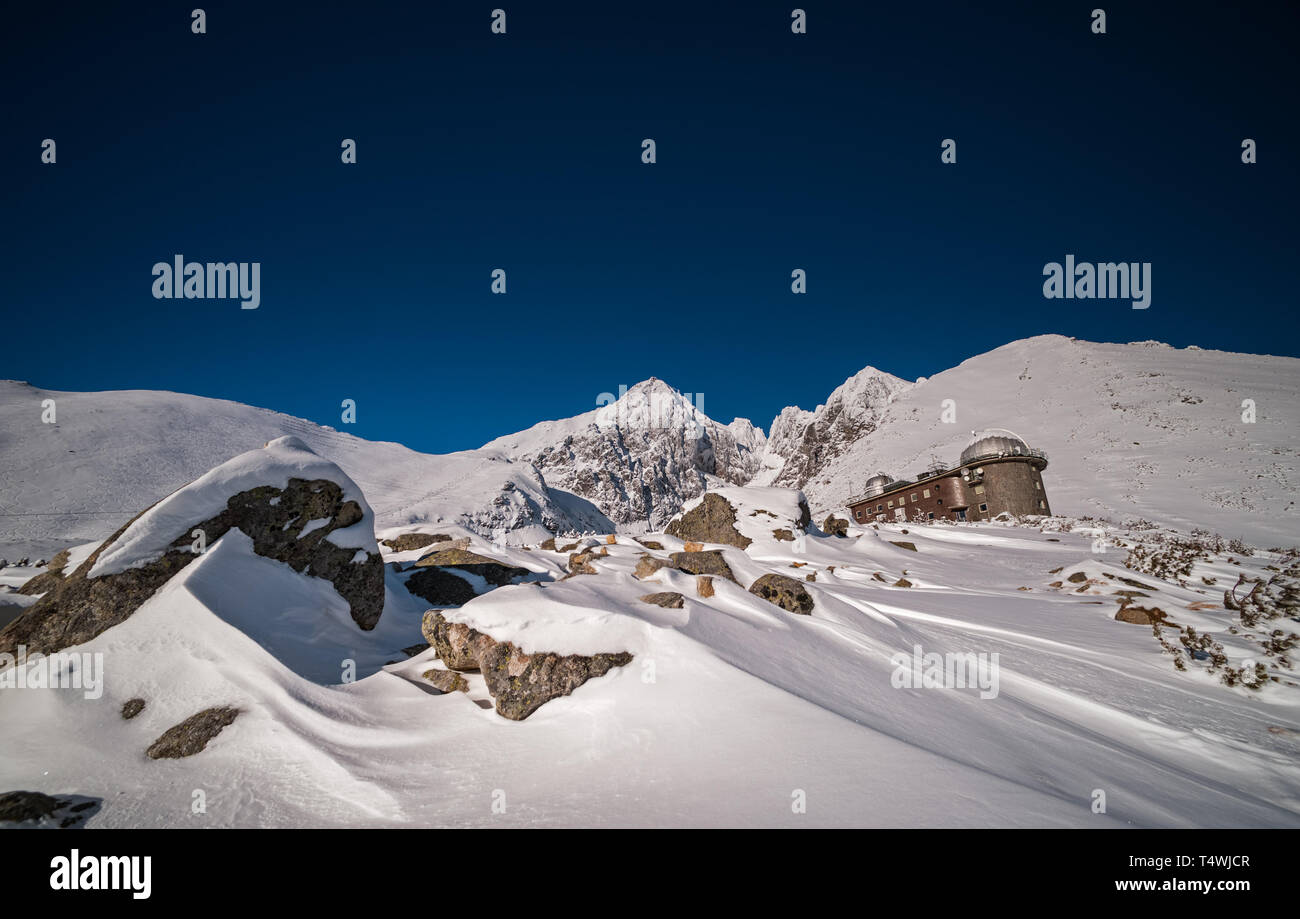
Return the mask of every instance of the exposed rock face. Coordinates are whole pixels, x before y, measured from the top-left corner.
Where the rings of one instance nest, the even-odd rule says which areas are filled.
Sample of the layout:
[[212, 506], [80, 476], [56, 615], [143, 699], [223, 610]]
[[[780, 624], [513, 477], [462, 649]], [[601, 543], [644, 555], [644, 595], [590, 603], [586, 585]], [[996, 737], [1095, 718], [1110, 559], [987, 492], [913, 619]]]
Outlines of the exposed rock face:
[[784, 528], [777, 528], [772, 531], [773, 537], [779, 541], [793, 541], [795, 537], [791, 530]]
[[684, 602], [684, 598], [682, 594], [675, 592], [668, 591], [648, 594], [640, 597], [639, 599], [644, 602], [666, 608], [675, 609], [679, 609], [683, 608]]
[[528, 569], [504, 564], [490, 557], [481, 555], [464, 549], [450, 549], [432, 552], [414, 563], [415, 568], [438, 567], [459, 569], [483, 577], [487, 582], [496, 586], [503, 586], [511, 583], [516, 578], [525, 577], [531, 573]]
[[810, 412], [793, 407], [785, 408], [773, 422], [763, 461], [764, 466], [775, 471], [763, 477], [761, 483], [787, 487], [802, 488], [857, 441], [876, 431], [890, 402], [914, 384], [867, 366], [832, 392], [825, 404]]
[[54, 813], [59, 808], [59, 802], [54, 798], [39, 792], [14, 791], [0, 795], [0, 821], [19, 822], [38, 820]]
[[552, 698], [570, 694], [589, 679], [603, 675], [614, 667], [627, 665], [633, 656], [626, 652], [563, 656], [552, 653], [526, 655], [510, 642], [498, 643], [483, 635], [477, 643], [480, 668], [500, 715], [512, 720], [523, 720]]
[[708, 418], [696, 403], [668, 385], [653, 378], [628, 389], [617, 401], [575, 418], [539, 424], [529, 430], [497, 439], [485, 446], [504, 451], [514, 459], [531, 462], [544, 476], [547, 484], [587, 498], [616, 523], [648, 520], [654, 529], [660, 527], [689, 500], [705, 490], [710, 476], [741, 486], [758, 470], [766, 439], [762, 431], [743, 418], [724, 426]]
[[469, 682], [459, 673], [451, 670], [431, 669], [421, 675], [443, 693], [460, 692], [469, 692]]
[[664, 548], [661, 542], [638, 537], [637, 536], [636, 541], [648, 549], [662, 551]]
[[696, 552], [678, 552], [671, 555], [672, 565], [679, 570], [692, 574], [720, 576], [737, 583], [735, 576], [723, 556], [721, 550], [709, 550]]
[[132, 719], [142, 712], [145, 707], [145, 700], [137, 697], [129, 700], [122, 706], [121, 713], [121, 717], [126, 720]]
[[64, 576], [64, 569], [69, 561], [69, 553], [66, 549], [60, 551], [50, 560], [46, 571], [23, 584], [18, 590], [19, 594], [30, 595], [37, 595], [45, 593], [61, 582]]
[[848, 520], [836, 517], [832, 514], [827, 516], [823, 522], [821, 529], [828, 534], [838, 537], [847, 537], [847, 533], [849, 524]]
[[383, 540], [381, 544], [388, 547], [395, 552], [403, 552], [423, 548], [434, 543], [451, 541], [451, 536], [443, 534], [407, 533], [393, 538]]
[[35, 823], [45, 826], [56, 825], [60, 828], [73, 828], [82, 825], [101, 808], [102, 799], [76, 795], [53, 797], [39, 792], [23, 791], [0, 793], [0, 823]]
[[448, 622], [436, 609], [425, 613], [422, 629], [446, 666], [454, 670], [480, 670], [499, 714], [512, 720], [522, 720], [550, 699], [568, 694], [591, 678], [601, 676], [614, 667], [629, 663], [633, 656], [626, 652], [586, 655], [560, 655], [548, 652], [527, 655], [511, 642], [498, 642], [487, 635], [464, 624]]
[[910, 551], [915, 552], [919, 551], [914, 543], [907, 541], [891, 541], [892, 544], [898, 547]]
[[707, 575], [698, 575], [696, 578], [696, 585], [697, 595], [703, 598], [713, 597], [715, 594], [712, 577]]
[[591, 564], [591, 560], [596, 556], [591, 552], [576, 552], [569, 555], [569, 576], [580, 574], [585, 574], [594, 575], [598, 573], [596, 568]]
[[435, 610], [429, 610], [422, 619], [422, 633], [437, 655], [449, 669], [460, 671], [474, 671], [478, 669], [478, 661], [473, 649], [473, 641], [482, 634], [462, 623], [450, 622], [440, 613]]
[[639, 560], [633, 574], [639, 580], [649, 577], [659, 570], [666, 567], [672, 567], [669, 561], [651, 556], [645, 556]]
[[800, 581], [785, 575], [770, 573], [762, 576], [751, 585], [750, 592], [792, 613], [806, 615], [810, 614], [814, 606], [814, 600]]
[[200, 712], [167, 730], [145, 752], [151, 759], [188, 757], [201, 752], [213, 738], [234, 721], [240, 712], [236, 707], [215, 707]]
[[[382, 612], [385, 597], [383, 563], [378, 553], [368, 553], [364, 561], [352, 562], [357, 550], [337, 546], [325, 539], [331, 532], [357, 524], [364, 514], [356, 501], [344, 501], [341, 487], [330, 480], [290, 479], [285, 490], [265, 485], [230, 496], [225, 510], [211, 518], [184, 526], [162, 556], [144, 565], [91, 579], [88, 574], [102, 553], [123, 535], [139, 515], [103, 543], [73, 572], [0, 632], [0, 652], [12, 652], [22, 643], [30, 652], [50, 653], [84, 642], [128, 618], [168, 580], [200, 556], [190, 551], [192, 529], [203, 529], [209, 546], [234, 527], [251, 537], [256, 554], [286, 563], [297, 572], [330, 581], [350, 606], [352, 618], [363, 630], [373, 629]], [[327, 521], [302, 535], [308, 523]]]
[[1151, 625], [1157, 623], [1168, 625], [1168, 616], [1163, 610], [1154, 607], [1148, 608], [1123, 604], [1115, 615], [1115, 620], [1123, 622], [1144, 625]]
[[740, 533], [735, 527], [736, 519], [736, 510], [725, 498], [715, 493], [706, 493], [700, 504], [669, 524], [665, 532], [682, 540], [725, 544], [745, 548], [753, 541]]
[[410, 593], [423, 599], [436, 606], [460, 606], [477, 596], [474, 589], [467, 580], [441, 568], [429, 567], [416, 570], [406, 581], [406, 588]]

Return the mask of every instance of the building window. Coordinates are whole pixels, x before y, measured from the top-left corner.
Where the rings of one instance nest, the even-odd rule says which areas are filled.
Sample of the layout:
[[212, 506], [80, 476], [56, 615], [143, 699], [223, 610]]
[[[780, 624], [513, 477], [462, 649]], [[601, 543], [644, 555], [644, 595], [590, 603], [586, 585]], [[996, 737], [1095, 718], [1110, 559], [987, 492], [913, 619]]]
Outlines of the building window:
[[931, 497], [929, 489], [924, 489], [922, 493], [923, 497], [927, 499]]
[[878, 512], [884, 510], [884, 505], [882, 504], [878, 504], [877, 509]]
[[982, 512], [987, 512], [988, 508], [987, 504], [980, 504], [978, 509]]
[[1041, 498], [1038, 503], [1040, 509], [1045, 509], [1045, 503]]
[[937, 505], [942, 505], [943, 502], [941, 498], [936, 499], [936, 501]]
[[916, 493], [912, 493], [910, 497], [911, 502], [915, 503], [918, 499], [918, 494]]
[[975, 494], [984, 494], [985, 490], [984, 485], [980, 484], [974, 487]]
[[887, 503], [890, 508], [894, 507], [893, 506], [893, 501], [891, 498]]
[[935, 518], [935, 514], [933, 512], [929, 512], [928, 515], [928, 519], [934, 520], [933, 519]]
[[1037, 490], [1041, 490], [1042, 486], [1040, 481], [1036, 479], [1034, 483]]

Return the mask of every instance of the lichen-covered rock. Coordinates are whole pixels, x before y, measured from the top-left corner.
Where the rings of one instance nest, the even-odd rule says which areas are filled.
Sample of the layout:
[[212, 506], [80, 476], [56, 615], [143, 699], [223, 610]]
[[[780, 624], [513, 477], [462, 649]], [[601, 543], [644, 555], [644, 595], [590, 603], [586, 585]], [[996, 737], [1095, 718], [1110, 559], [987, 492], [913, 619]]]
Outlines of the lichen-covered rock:
[[892, 586], [896, 587], [909, 588], [913, 586], [912, 582], [911, 582], [905, 578], [900, 577]]
[[423, 548], [434, 543], [451, 541], [451, 536], [444, 534], [407, 533], [391, 538], [383, 540], [380, 543], [395, 552], [404, 552]]
[[422, 634], [434, 649], [437, 655], [447, 667], [453, 670], [470, 672], [478, 669], [478, 662], [473, 647], [473, 642], [480, 633], [465, 624], [448, 621], [439, 611], [431, 610], [425, 613], [422, 622]]
[[151, 759], [188, 757], [199, 753], [226, 727], [233, 723], [240, 712], [237, 708], [225, 706], [207, 709], [170, 728], [149, 747], [146, 753]]
[[145, 700], [137, 697], [129, 700], [123, 704], [121, 711], [121, 717], [126, 720], [132, 719], [142, 712], [145, 707]]
[[667, 567], [672, 567], [670, 562], [667, 560], [646, 555], [638, 561], [633, 573], [636, 578], [640, 580], [649, 577], [661, 569]]
[[891, 541], [892, 544], [906, 550], [914, 552], [918, 551], [916, 546], [914, 543], [907, 541]]
[[455, 548], [435, 551], [421, 558], [414, 563], [414, 567], [456, 568], [482, 577], [489, 583], [495, 586], [504, 586], [512, 583], [514, 579], [528, 576], [531, 572], [525, 568], [504, 564], [492, 558], [465, 549]]
[[832, 514], [826, 517], [822, 524], [821, 529], [828, 534], [838, 537], [847, 537], [849, 522], [845, 519], [836, 517]]
[[750, 587], [750, 592], [792, 613], [809, 615], [814, 607], [814, 600], [801, 582], [786, 575], [770, 573], [759, 577]]
[[476, 642], [481, 671], [499, 714], [511, 720], [523, 720], [551, 699], [568, 695], [590, 679], [604, 675], [612, 668], [625, 665], [633, 659], [628, 652], [602, 653], [589, 656], [546, 653], [526, 654], [510, 642], [497, 642], [486, 636], [481, 636]]
[[675, 609], [679, 609], [683, 608], [684, 602], [684, 598], [682, 594], [675, 592], [668, 591], [648, 594], [640, 597], [640, 601], [666, 608]]
[[460, 692], [469, 692], [469, 683], [460, 673], [451, 670], [431, 669], [421, 675], [443, 693]]
[[591, 563], [592, 559], [597, 556], [592, 551], [571, 553], [568, 562], [569, 570], [566, 577], [582, 574], [593, 575], [598, 574], [597, 570]]
[[464, 578], [441, 568], [432, 567], [415, 570], [405, 582], [408, 592], [438, 606], [460, 606], [474, 598], [476, 594], [471, 584]]
[[732, 571], [723, 556], [721, 550], [708, 550], [693, 552], [680, 552], [670, 555], [672, 566], [677, 569], [692, 574], [704, 574], [722, 577], [738, 583]]
[[552, 552], [557, 551], [555, 537], [550, 537], [540, 543], [539, 548], [543, 550], [552, 551]]
[[590, 655], [560, 655], [548, 652], [526, 654], [510, 642], [500, 642], [465, 624], [448, 622], [440, 612], [432, 609], [425, 614], [422, 629], [448, 668], [459, 671], [480, 670], [499, 714], [513, 720], [522, 720], [547, 701], [558, 696], [567, 695], [590, 678], [602, 675], [613, 667], [625, 665], [632, 659], [631, 653], [623, 652]]
[[751, 539], [741, 534], [736, 528], [736, 513], [729, 501], [715, 493], [706, 493], [701, 503], [670, 523], [665, 531], [669, 535], [688, 541], [732, 545], [744, 549], [752, 543]]
[[698, 575], [696, 578], [696, 585], [697, 595], [703, 598], [713, 597], [715, 593], [712, 576], [706, 575]]
[[638, 537], [635, 540], [647, 549], [662, 551], [664, 548], [661, 542]]
[[784, 528], [777, 528], [772, 531], [774, 538], [780, 541], [793, 541], [795, 537], [791, 530]]
[[1089, 580], [1085, 572], [1076, 572], [1066, 577], [1066, 580], [1073, 583], [1081, 583]]
[[[212, 518], [185, 525], [161, 556], [143, 565], [93, 578], [87, 576], [103, 552], [115, 543], [141, 515], [137, 515], [102, 544], [75, 571], [60, 580], [27, 611], [0, 631], [0, 652], [13, 653], [20, 644], [32, 652], [50, 653], [87, 641], [130, 617], [158, 588], [200, 556], [191, 551], [192, 530], [202, 529], [210, 546], [232, 529], [239, 529], [252, 540], [255, 554], [285, 563], [298, 572], [329, 581], [349, 605], [353, 621], [364, 630], [373, 629], [382, 613], [385, 595], [383, 563], [379, 553], [367, 553], [365, 560], [353, 562], [357, 549], [340, 547], [325, 539], [332, 531], [349, 527], [363, 519], [363, 511], [356, 501], [343, 501], [343, 489], [333, 481], [290, 478], [285, 489], [262, 485], [230, 496], [225, 509]], [[304, 534], [309, 522], [316, 526]]]
[[1168, 624], [1168, 615], [1162, 610], [1155, 607], [1150, 608], [1130, 605], [1123, 603], [1114, 617], [1117, 621], [1141, 625]]

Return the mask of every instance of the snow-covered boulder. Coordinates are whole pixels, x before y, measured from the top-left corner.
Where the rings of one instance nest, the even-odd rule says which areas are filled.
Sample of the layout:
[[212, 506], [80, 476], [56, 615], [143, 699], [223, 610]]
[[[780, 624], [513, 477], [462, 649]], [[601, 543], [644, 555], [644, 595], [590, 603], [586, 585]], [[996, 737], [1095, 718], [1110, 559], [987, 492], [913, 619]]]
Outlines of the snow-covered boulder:
[[563, 655], [551, 652], [527, 653], [511, 641], [499, 641], [467, 624], [448, 621], [439, 611], [431, 610], [424, 616], [423, 633], [447, 667], [454, 671], [480, 671], [499, 715], [512, 720], [523, 720], [551, 699], [568, 695], [590, 679], [601, 676], [613, 668], [623, 666], [633, 660], [629, 652]]
[[757, 541], [765, 541], [776, 538], [791, 542], [795, 533], [805, 531], [811, 523], [811, 515], [806, 498], [801, 490], [775, 487], [725, 487], [708, 492], [684, 506], [683, 513], [670, 522], [664, 532], [685, 541], [729, 545], [744, 549]]
[[385, 602], [383, 565], [374, 536], [373, 515], [358, 487], [334, 464], [320, 458], [295, 437], [282, 437], [222, 464], [138, 515], [102, 544], [0, 634], [0, 652], [14, 652], [20, 644], [30, 652], [48, 653], [83, 643], [127, 619], [164, 584], [235, 528], [247, 535], [257, 555], [283, 562], [297, 572], [327, 581], [348, 603], [353, 621], [363, 630], [374, 629]]

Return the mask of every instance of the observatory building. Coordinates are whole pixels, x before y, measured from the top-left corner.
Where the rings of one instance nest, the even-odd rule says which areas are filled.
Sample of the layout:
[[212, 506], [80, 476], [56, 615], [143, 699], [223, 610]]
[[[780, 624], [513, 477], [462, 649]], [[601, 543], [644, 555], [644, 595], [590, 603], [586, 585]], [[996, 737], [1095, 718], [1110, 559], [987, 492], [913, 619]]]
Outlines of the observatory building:
[[867, 479], [862, 495], [847, 502], [853, 522], [859, 524], [882, 521], [920, 521], [938, 519], [961, 521], [985, 520], [1006, 512], [1016, 515], [1051, 515], [1050, 508], [1041, 475], [1048, 462], [1045, 452], [1030, 447], [1014, 433], [1001, 429], [992, 429], [977, 437], [961, 454], [956, 467], [936, 466], [920, 474], [913, 480], [896, 480], [884, 473], [878, 473]]

